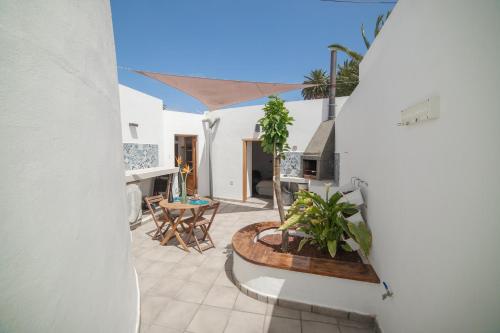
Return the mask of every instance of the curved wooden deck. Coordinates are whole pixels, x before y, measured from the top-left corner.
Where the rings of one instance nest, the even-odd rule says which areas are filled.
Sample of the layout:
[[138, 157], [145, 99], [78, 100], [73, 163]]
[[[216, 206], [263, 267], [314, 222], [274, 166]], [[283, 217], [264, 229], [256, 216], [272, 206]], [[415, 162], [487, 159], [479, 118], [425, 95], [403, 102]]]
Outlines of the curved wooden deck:
[[255, 237], [262, 231], [279, 227], [279, 222], [266, 221], [249, 225], [236, 232], [232, 240], [232, 245], [235, 252], [244, 259], [254, 264], [288, 270], [320, 275], [373, 283], [380, 283], [380, 280], [371, 265], [360, 263], [349, 262], [330, 259], [314, 258], [290, 254], [273, 252], [270, 248], [258, 242], [254, 241]]

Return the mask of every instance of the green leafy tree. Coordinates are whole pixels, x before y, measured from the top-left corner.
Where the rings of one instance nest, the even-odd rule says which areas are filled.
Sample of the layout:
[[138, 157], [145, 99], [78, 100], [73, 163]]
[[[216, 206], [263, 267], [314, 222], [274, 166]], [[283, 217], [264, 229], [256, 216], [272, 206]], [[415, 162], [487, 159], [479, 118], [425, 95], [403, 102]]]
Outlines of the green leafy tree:
[[[289, 133], [288, 126], [293, 124], [294, 119], [290, 116], [288, 111], [284, 105], [284, 100], [276, 96], [270, 96], [268, 101], [263, 108], [264, 112], [264, 117], [259, 120], [262, 129], [261, 140], [261, 144], [263, 151], [273, 155], [273, 174], [274, 190], [279, 212], [280, 220], [282, 224], [285, 222], [285, 215], [282, 198], [280, 176], [280, 168], [281, 160], [284, 156], [284, 152], [288, 151], [289, 147], [287, 143]], [[288, 247], [288, 233], [284, 230], [282, 236], [282, 250], [286, 251]]]
[[305, 80], [302, 82], [305, 84], [315, 84], [315, 86], [304, 88], [302, 91], [302, 95], [305, 100], [327, 98], [329, 94], [328, 86], [330, 78], [326, 71], [321, 69], [315, 69], [310, 72], [309, 75], [304, 76]]

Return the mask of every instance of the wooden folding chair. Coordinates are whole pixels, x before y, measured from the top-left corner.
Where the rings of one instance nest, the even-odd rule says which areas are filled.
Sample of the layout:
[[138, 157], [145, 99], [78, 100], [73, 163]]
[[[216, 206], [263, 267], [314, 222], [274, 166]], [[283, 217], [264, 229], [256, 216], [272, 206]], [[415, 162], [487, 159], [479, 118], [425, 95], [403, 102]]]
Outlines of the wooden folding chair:
[[[215, 246], [209, 232], [211, 226], [217, 213], [220, 203], [215, 201], [209, 206], [200, 208], [195, 218], [187, 222], [189, 226], [188, 233], [188, 237], [187, 241], [188, 245], [195, 243], [200, 253]], [[202, 248], [200, 244], [200, 239], [198, 239], [195, 233], [197, 229], [201, 230], [203, 237], [201, 238], [201, 242], [207, 241], [208, 246]], [[212, 216], [208, 219], [203, 216], [207, 211], [212, 211]], [[191, 238], [194, 238], [194, 242], [190, 242]]]
[[153, 220], [157, 227], [156, 231], [152, 237], [154, 239], [160, 239], [160, 241], [163, 241], [165, 232], [169, 229], [170, 225], [168, 224], [169, 220], [165, 213], [160, 209], [161, 213], [158, 215], [156, 214], [159, 207], [158, 203], [165, 198], [161, 195], [154, 196], [146, 197], [144, 199], [153, 219]]

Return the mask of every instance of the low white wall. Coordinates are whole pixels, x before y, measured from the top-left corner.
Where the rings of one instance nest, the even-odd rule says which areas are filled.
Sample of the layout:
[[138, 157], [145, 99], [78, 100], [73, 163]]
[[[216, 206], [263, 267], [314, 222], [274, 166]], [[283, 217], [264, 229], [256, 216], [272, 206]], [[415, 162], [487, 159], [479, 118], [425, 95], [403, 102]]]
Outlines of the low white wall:
[[0, 332], [134, 332], [138, 323], [138, 297], [135, 274], [130, 257], [130, 234], [125, 214], [124, 173], [120, 132], [120, 116], [115, 54], [110, 7], [108, 1], [63, 1], [51, 2], [36, 0], [32, 1], [2, 1], [0, 13], [0, 135], [1, 176], [0, 207], [2, 218], [0, 225]]
[[[498, 62], [500, 55], [500, 3], [496, 1], [416, 1], [400, 0], [361, 65], [361, 82], [346, 103], [337, 120], [337, 150], [344, 153], [341, 158], [341, 183], [349, 182], [351, 177], [359, 177], [369, 183], [364, 189], [367, 206], [367, 219], [373, 234], [373, 249], [370, 258], [380, 278], [388, 282], [394, 292], [394, 297], [380, 303], [376, 310], [383, 332], [498, 332], [500, 325], [500, 267], [498, 263], [500, 226], [499, 219], [500, 178], [498, 172], [500, 164], [499, 103], [500, 69]], [[434, 95], [440, 96], [441, 118], [409, 127], [396, 126], [400, 119], [400, 111]]]
[[234, 252], [233, 271], [236, 280], [246, 288], [263, 295], [286, 300], [290, 300], [311, 305], [322, 306], [345, 311], [371, 315], [375, 314], [378, 302], [373, 302], [376, 298], [380, 299], [381, 289], [378, 284], [343, 279], [274, 268], [253, 264], [241, 258], [238, 254]]
[[206, 138], [202, 121], [205, 115], [201, 114], [180, 112], [170, 110], [163, 112], [163, 129], [165, 134], [163, 138], [163, 145], [165, 153], [165, 165], [168, 167], [175, 167], [175, 134], [193, 135], [197, 135], [198, 182], [198, 191], [200, 195], [209, 195], [208, 168], [208, 161], [207, 150], [205, 146]]
[[[242, 165], [243, 161], [242, 140], [257, 137], [255, 131], [255, 125], [259, 119], [263, 117], [262, 105], [251, 106], [231, 108], [213, 111], [206, 114], [212, 119], [220, 117], [220, 122], [216, 130], [212, 145], [213, 161], [214, 196], [224, 198], [242, 200]], [[293, 125], [289, 129], [289, 138], [288, 142], [291, 148], [295, 146], [297, 151], [304, 151], [319, 125], [327, 116], [327, 99], [318, 99], [315, 100], [285, 102], [285, 105], [295, 120]], [[337, 107], [337, 114], [339, 114], [347, 97], [341, 97], [336, 99]]]

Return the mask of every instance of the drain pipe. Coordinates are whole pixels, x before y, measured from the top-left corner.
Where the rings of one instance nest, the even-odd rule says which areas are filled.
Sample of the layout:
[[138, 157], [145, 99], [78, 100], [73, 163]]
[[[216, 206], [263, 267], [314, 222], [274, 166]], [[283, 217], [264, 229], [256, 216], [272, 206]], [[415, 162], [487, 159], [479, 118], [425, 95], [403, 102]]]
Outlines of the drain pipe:
[[337, 51], [333, 49], [331, 51], [330, 74], [329, 96], [328, 115], [328, 120], [332, 120], [335, 119], [336, 115], [335, 116], [336, 109], [335, 105], [336, 85], [336, 78], [337, 56]]
[[218, 117], [213, 120], [207, 118], [202, 120], [202, 123], [207, 123], [208, 125], [208, 133], [207, 138], [208, 144], [208, 148], [209, 180], [209, 188], [210, 198], [214, 199], [213, 198], [213, 185], [212, 164], [212, 157], [211, 159], [212, 151], [212, 131], [214, 126], [220, 121], [220, 117]]
[[[328, 120], [332, 120], [335, 121], [336, 117], [336, 107], [335, 103], [336, 91], [336, 80], [337, 58], [337, 50], [331, 48], [330, 76], [329, 95], [328, 116]], [[333, 167], [334, 171], [333, 178], [333, 182], [335, 186], [339, 186], [339, 182], [340, 162], [340, 155], [336, 151], [336, 142], [335, 138], [333, 142], [334, 148], [334, 154], [333, 159], [334, 163]], [[336, 126], [334, 122], [332, 129], [335, 137], [335, 128]]]

